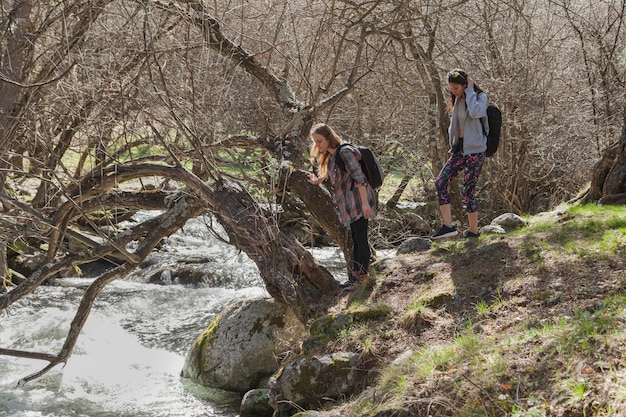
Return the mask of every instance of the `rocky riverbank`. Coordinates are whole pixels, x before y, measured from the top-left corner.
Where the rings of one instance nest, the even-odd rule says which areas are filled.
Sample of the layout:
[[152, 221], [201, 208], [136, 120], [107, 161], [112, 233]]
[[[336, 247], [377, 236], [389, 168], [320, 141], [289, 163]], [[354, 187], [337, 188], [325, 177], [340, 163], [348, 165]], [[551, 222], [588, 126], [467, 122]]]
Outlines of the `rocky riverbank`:
[[626, 300], [621, 297], [625, 286], [626, 214], [622, 207], [566, 207], [528, 219], [528, 225], [516, 230], [507, 228], [499, 233], [485, 233], [477, 240], [451, 240], [434, 243], [415, 239], [393, 258], [379, 260], [370, 281], [319, 306], [319, 319], [307, 324], [301, 340], [280, 356], [280, 367], [263, 387], [274, 416], [289, 416], [308, 408], [326, 417], [345, 416], [371, 416], [468, 415], [479, 412], [483, 415], [583, 415], [593, 410], [617, 410], [623, 407], [621, 378], [624, 372], [621, 351], [626, 335]]

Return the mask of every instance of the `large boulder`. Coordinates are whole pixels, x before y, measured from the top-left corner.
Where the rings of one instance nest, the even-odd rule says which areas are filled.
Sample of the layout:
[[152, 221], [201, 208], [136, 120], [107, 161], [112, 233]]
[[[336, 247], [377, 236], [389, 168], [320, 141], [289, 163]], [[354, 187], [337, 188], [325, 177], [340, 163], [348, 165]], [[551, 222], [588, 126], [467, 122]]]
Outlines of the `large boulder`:
[[181, 375], [199, 384], [228, 391], [244, 393], [258, 387], [260, 383], [274, 373], [279, 367], [277, 357], [297, 344], [305, 332], [304, 326], [290, 309], [270, 298], [255, 298], [238, 301], [213, 320], [204, 333], [195, 340], [187, 356]]

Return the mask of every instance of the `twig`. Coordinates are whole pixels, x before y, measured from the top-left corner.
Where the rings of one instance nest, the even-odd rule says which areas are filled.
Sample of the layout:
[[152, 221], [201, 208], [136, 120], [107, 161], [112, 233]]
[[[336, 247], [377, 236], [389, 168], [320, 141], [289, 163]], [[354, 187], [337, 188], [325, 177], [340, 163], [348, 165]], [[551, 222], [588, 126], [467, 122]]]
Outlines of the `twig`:
[[[487, 391], [475, 383], [468, 377], [464, 374], [462, 374], [462, 377], [467, 380], [470, 384], [479, 389], [482, 393], [488, 397], [489, 401], [490, 401], [499, 409], [504, 413], [508, 413], [503, 408], [499, 406], [497, 402], [493, 400], [493, 399]], [[487, 408], [484, 402], [481, 397], [481, 402], [483, 403], [483, 407], [486, 409]]]
[[77, 63], [72, 63], [64, 72], [57, 77], [49, 80], [37, 83], [31, 84], [26, 84], [15, 81], [8, 78], [1, 74], [0, 75], [0, 81], [2, 81], [25, 89], [28, 88], [35, 88], [45, 86], [49, 84], [53, 83], [61, 79], [67, 75]]

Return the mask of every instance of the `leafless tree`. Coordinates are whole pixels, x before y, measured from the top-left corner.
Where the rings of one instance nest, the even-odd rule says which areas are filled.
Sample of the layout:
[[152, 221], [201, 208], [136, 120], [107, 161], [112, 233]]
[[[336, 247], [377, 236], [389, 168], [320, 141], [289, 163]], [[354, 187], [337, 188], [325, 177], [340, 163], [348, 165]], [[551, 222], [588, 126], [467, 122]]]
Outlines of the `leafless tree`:
[[[391, 212], [401, 199], [435, 200], [431, 181], [447, 156], [446, 72], [452, 67], [465, 67], [505, 114], [502, 148], [497, 157], [488, 161], [481, 182], [481, 211], [485, 218], [507, 211], [534, 212], [574, 196], [589, 178], [594, 162], [605, 149], [609, 157], [602, 158], [589, 195], [619, 194], [624, 140], [611, 147], [623, 124], [623, 73], [619, 59], [624, 46], [623, 6], [609, 0], [589, 4], [582, 0], [498, 2], [494, 1], [441, 0], [432, 2], [378, 0], [322, 2], [303, 0], [205, 2], [197, 0], [70, 0], [63, 2], [16, 0], [0, 4], [0, 41], [4, 52], [0, 66], [0, 227], [0, 275], [9, 286], [0, 295], [1, 311], [62, 271], [98, 259], [105, 259], [115, 267], [97, 278], [84, 296], [60, 355], [38, 354], [52, 365], [66, 361], [96, 296], [109, 281], [126, 276], [157, 244], [192, 217], [208, 214], [223, 226], [227, 240], [254, 260], [270, 295], [289, 304], [303, 321], [309, 318], [320, 303], [338, 290], [336, 281], [282, 225], [282, 212], [273, 207], [292, 205], [307, 211], [349, 258], [349, 241], [339, 224], [327, 190], [307, 184], [309, 130], [314, 121], [330, 122], [347, 140], [372, 146], [391, 175], [386, 210]], [[160, 210], [161, 216], [112, 235], [103, 231], [141, 209]], [[38, 266], [23, 277], [6, 262], [19, 252]], [[176, 192], [160, 186], [165, 180], [177, 184]], [[35, 353], [4, 350], [0, 353], [27, 356]], [[126, 250], [129, 241], [138, 241], [137, 250]]]
[[[84, 296], [62, 352], [58, 356], [41, 355], [53, 365], [66, 360], [95, 298], [106, 283], [124, 276], [140, 263], [162, 238], [172, 233], [189, 218], [209, 211], [226, 230], [230, 242], [249, 255], [259, 268], [269, 294], [288, 304], [304, 321], [323, 297], [335, 293], [338, 284], [294, 238], [281, 231], [276, 216], [261, 207], [237, 180], [226, 176], [215, 166], [229, 162], [213, 155], [232, 152], [236, 148], [261, 150], [262, 159], [281, 160], [290, 155], [298, 164], [316, 108], [328, 106], [352, 88], [349, 73], [347, 83], [335, 96], [307, 108], [296, 97], [290, 85], [225, 32], [230, 19], [215, 20], [220, 10], [208, 10], [199, 2], [77, 2], [52, 5], [40, 3], [21, 19], [29, 19], [41, 41], [32, 50], [32, 60], [15, 69], [15, 56], [6, 56], [5, 63], [20, 77], [5, 76], [5, 83], [17, 87], [6, 101], [3, 147], [5, 172], [37, 177], [38, 189], [32, 204], [23, 204], [6, 189], [1, 195], [4, 208], [2, 227], [9, 244], [18, 241], [48, 243], [48, 250], [38, 269], [15, 288], [0, 296], [0, 311], [31, 292], [59, 271], [102, 257], [114, 257], [119, 265], [96, 280]], [[220, 122], [237, 123], [228, 112], [220, 112], [223, 118], [209, 126], [203, 124], [204, 105], [216, 99], [224, 99], [226, 108], [236, 99], [254, 103], [254, 90], [249, 97], [232, 97], [246, 88], [220, 93], [229, 85], [203, 78], [202, 58], [209, 59], [220, 58], [217, 69], [235, 82], [252, 83], [265, 90], [270, 113], [279, 120], [280, 131], [233, 135], [242, 127], [221, 129]], [[138, 207], [166, 210], [155, 228], [152, 221], [137, 226], [134, 231], [111, 238], [100, 232], [90, 213], [136, 208], [116, 196], [126, 182], [153, 177], [168, 178], [185, 186], [188, 191], [165, 197], [161, 193], [137, 192]], [[62, 159], [77, 145], [83, 170], [71, 171]], [[139, 158], [130, 151], [141, 146], [158, 147], [164, 152]], [[5, 17], [10, 20], [30, 2], [17, 2]], [[293, 188], [306, 184], [304, 173], [292, 173]], [[139, 249], [130, 253], [125, 249], [128, 239], [140, 240]], [[84, 47], [96, 34], [105, 40], [93, 48]], [[192, 162], [200, 177], [184, 167], [183, 158]], [[73, 230], [79, 218], [91, 232]], [[30, 356], [31, 352], [4, 351], [7, 355]], [[33, 165], [30, 171], [17, 169], [26, 161]], [[193, 50], [215, 51], [198, 57]], [[84, 170], [88, 158], [93, 158], [91, 170]], [[325, 211], [320, 217], [337, 219]], [[7, 22], [7, 28], [12, 30], [15, 22]], [[101, 245], [89, 233], [104, 241]], [[24, 47], [14, 54], [25, 54]], [[204, 94], [215, 89], [219, 94]], [[178, 32], [181, 25], [189, 31]]]

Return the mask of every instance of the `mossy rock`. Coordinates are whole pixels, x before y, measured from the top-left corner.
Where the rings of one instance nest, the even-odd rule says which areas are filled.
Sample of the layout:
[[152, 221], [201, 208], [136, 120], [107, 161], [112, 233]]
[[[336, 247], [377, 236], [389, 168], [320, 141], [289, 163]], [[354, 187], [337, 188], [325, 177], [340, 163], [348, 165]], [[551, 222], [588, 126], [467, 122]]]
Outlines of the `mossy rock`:
[[355, 321], [362, 322], [385, 319], [390, 315], [392, 311], [391, 307], [385, 304], [377, 304], [372, 306], [368, 305], [362, 305], [351, 307], [346, 310], [346, 313], [352, 316]]

